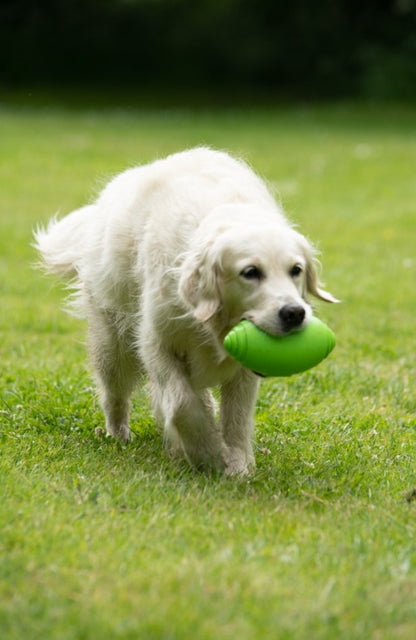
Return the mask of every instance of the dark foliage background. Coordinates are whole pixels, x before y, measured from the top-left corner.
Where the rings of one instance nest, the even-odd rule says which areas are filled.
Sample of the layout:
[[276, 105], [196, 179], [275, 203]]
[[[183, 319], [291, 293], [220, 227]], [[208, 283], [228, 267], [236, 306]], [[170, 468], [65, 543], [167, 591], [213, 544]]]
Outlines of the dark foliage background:
[[341, 96], [352, 95], [405, 98], [416, 96], [416, 0], [91, 0], [2, 0], [0, 7], [0, 84], [8, 87], [28, 84], [71, 84], [142, 87], [168, 86], [183, 88], [214, 87], [268, 89], [285, 96]]

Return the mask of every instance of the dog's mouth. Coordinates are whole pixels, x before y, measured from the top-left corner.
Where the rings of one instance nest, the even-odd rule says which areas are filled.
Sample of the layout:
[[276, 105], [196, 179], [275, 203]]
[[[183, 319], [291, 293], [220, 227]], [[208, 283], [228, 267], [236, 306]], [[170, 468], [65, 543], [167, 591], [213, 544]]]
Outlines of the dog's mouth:
[[303, 330], [309, 322], [309, 315], [304, 307], [297, 305], [286, 305], [271, 317], [265, 318], [258, 317], [256, 313], [250, 312], [243, 314], [242, 318], [251, 322], [259, 329], [271, 335], [283, 336]]

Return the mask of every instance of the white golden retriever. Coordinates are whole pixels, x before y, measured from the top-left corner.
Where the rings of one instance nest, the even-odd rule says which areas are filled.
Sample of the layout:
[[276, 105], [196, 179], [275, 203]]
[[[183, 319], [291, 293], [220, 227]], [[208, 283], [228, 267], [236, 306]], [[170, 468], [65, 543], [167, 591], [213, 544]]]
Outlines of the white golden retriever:
[[[94, 202], [36, 232], [36, 245], [48, 270], [70, 279], [76, 291], [71, 303], [75, 311], [89, 320], [89, 348], [98, 383], [107, 432], [126, 441], [130, 436], [129, 417], [130, 395], [143, 372], [149, 376], [154, 413], [173, 449], [182, 453], [191, 464], [199, 467], [207, 465], [222, 468], [230, 475], [245, 474], [254, 463], [252, 442], [254, 409], [259, 378], [230, 358], [223, 348], [223, 336], [244, 317], [271, 334], [282, 334], [305, 327], [312, 315], [308, 293], [332, 303], [332, 295], [320, 289], [312, 247], [288, 222], [266, 187], [247, 165], [224, 153], [198, 147], [124, 172], [113, 179]], [[220, 385], [221, 405], [218, 419], [210, 388]]]

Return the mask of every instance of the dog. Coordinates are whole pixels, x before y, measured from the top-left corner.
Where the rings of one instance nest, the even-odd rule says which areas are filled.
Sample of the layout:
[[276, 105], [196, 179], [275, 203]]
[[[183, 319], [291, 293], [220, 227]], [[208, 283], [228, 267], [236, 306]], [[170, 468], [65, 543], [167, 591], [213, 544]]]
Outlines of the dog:
[[[228, 475], [245, 475], [256, 465], [253, 452], [254, 412], [260, 377], [233, 360], [223, 348], [223, 338], [244, 317], [269, 334], [280, 335], [306, 327], [312, 315], [309, 295], [334, 303], [336, 299], [320, 285], [315, 252], [310, 243], [290, 224], [266, 185], [246, 163], [220, 151], [201, 147], [177, 153], [144, 166], [128, 169], [109, 182], [95, 202], [35, 230], [35, 243], [46, 269], [69, 280], [74, 290], [70, 302], [72, 312], [88, 319], [88, 344], [108, 433], [126, 442], [130, 437], [129, 414], [131, 394], [143, 375], [148, 376], [153, 410], [157, 422], [162, 426], [166, 442], [193, 466], [221, 468]], [[219, 413], [211, 391], [212, 387], [220, 387]]]

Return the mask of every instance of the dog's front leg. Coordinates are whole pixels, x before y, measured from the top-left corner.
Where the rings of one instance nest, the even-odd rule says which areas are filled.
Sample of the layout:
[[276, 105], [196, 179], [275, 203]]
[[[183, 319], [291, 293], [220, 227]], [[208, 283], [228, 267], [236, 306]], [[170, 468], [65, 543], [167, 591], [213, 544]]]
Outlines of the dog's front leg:
[[228, 475], [244, 475], [248, 473], [250, 467], [254, 467], [255, 463], [252, 444], [254, 428], [254, 420], [253, 416], [259, 384], [259, 380], [257, 376], [247, 369], [241, 368], [233, 378], [221, 387], [221, 406], [220, 419], [223, 436], [226, 447], [226, 465], [225, 470]]
[[[198, 468], [207, 467], [224, 468], [224, 446], [220, 428], [215, 419], [215, 401], [209, 389], [194, 389], [186, 371], [186, 363], [161, 346], [156, 353], [152, 352], [152, 367], [148, 367], [150, 380], [153, 410], [157, 421], [162, 424], [167, 442], [177, 451], [181, 451], [190, 464]], [[150, 355], [144, 346], [142, 353], [145, 359]]]
[[224, 468], [224, 448], [220, 430], [215, 420], [215, 403], [211, 393], [207, 389], [195, 391], [190, 385], [186, 378], [177, 372], [162, 382], [152, 377], [151, 383], [153, 406], [155, 413], [163, 423], [165, 436], [170, 445], [176, 450], [181, 450], [190, 464], [198, 468], [209, 467]]

